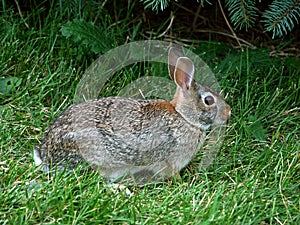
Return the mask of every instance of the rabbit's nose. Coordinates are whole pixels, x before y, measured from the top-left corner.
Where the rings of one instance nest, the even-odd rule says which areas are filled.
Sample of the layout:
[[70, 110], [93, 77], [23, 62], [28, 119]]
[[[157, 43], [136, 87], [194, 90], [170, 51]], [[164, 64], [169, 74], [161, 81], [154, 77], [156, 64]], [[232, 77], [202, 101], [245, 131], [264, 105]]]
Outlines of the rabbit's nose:
[[226, 121], [227, 120], [230, 118], [231, 114], [231, 107], [229, 105], [225, 105], [227, 106], [223, 109], [221, 116], [221, 119]]

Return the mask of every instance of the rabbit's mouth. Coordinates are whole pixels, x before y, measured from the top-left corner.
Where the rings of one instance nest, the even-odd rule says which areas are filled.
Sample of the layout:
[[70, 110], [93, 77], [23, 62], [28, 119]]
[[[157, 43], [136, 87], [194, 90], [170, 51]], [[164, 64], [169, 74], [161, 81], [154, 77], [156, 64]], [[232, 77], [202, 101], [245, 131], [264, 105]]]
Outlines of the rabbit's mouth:
[[210, 129], [211, 125], [212, 124], [202, 124], [199, 126], [202, 131], [206, 131]]

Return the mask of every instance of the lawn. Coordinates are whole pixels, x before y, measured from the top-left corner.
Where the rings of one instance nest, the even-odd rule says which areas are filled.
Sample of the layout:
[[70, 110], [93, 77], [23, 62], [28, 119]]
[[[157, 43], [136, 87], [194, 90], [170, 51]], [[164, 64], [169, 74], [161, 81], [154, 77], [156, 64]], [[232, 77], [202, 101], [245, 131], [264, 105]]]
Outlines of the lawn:
[[[20, 13], [15, 9], [14, 11], [3, 3], [0, 19], [0, 162], [0, 224], [211, 224], [300, 224], [300, 59], [271, 57], [268, 49], [246, 49], [242, 52], [223, 43], [198, 41], [191, 49], [208, 63], [218, 80], [228, 103], [232, 106], [232, 113], [221, 148], [212, 165], [206, 169], [199, 168], [199, 156], [181, 172], [181, 178], [142, 187], [132, 186], [117, 188], [105, 184], [96, 172], [60, 172], [53, 176], [49, 176], [35, 168], [32, 156], [33, 149], [41, 143], [44, 132], [52, 121], [65, 109], [72, 104], [76, 87], [88, 66], [103, 53], [128, 41], [126, 35], [137, 41], [140, 30], [139, 24], [127, 26], [126, 20], [111, 25], [109, 15], [102, 22], [103, 30], [110, 30], [104, 36], [109, 43], [98, 45], [84, 41], [77, 41], [65, 25], [75, 17], [70, 8], [50, 3], [47, 9], [41, 7], [31, 12]], [[114, 94], [138, 75], [147, 74], [167, 73], [167, 67], [156, 63], [130, 66], [120, 73], [125, 75], [121, 82], [116, 75], [101, 93], [102, 96]]]

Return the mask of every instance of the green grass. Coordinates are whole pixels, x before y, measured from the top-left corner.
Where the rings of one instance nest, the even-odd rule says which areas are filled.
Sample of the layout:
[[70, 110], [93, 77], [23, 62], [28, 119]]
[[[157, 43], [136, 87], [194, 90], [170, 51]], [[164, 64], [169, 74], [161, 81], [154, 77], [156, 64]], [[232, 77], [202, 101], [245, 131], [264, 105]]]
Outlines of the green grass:
[[[105, 185], [96, 173], [59, 173], [51, 178], [34, 168], [32, 156], [33, 147], [38, 146], [47, 127], [72, 101], [75, 88], [86, 68], [97, 56], [84, 45], [63, 36], [61, 32], [61, 26], [74, 17], [67, 7], [59, 13], [51, 7], [46, 17], [42, 6], [39, 11], [24, 16], [31, 28], [27, 29], [17, 13], [8, 10], [1, 14], [0, 63], [1, 85], [13, 77], [18, 80], [16, 87], [10, 86], [10, 90], [5, 89], [0, 96], [0, 224], [106, 224], [111, 223], [134, 224], [300, 224], [300, 108], [300, 59], [281, 59], [268, 57], [268, 51], [263, 49], [241, 53], [223, 44], [217, 43], [199, 43], [198, 53], [206, 52], [202, 57], [208, 62], [218, 78], [233, 112], [223, 145], [213, 165], [205, 171], [197, 168], [199, 158], [195, 159], [181, 174], [183, 179], [139, 187], [130, 187], [120, 190]], [[119, 32], [136, 34], [136, 29], [128, 29], [126, 17], [118, 26]], [[123, 44], [125, 40], [113, 32], [115, 44]], [[155, 73], [161, 69], [161, 65], [154, 65], [149, 70]], [[106, 90], [114, 94], [113, 85]], [[131, 79], [130, 68], [125, 74]], [[125, 84], [114, 79], [115, 85]], [[136, 67], [131, 70], [136, 72]]]

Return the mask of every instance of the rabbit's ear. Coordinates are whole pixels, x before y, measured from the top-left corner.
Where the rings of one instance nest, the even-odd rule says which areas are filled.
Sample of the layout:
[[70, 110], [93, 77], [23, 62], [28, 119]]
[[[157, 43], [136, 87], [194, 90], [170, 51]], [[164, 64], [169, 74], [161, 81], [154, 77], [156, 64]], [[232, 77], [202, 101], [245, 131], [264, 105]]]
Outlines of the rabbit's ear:
[[174, 80], [179, 87], [181, 87], [181, 89], [185, 91], [189, 90], [193, 81], [194, 75], [194, 65], [192, 61], [189, 58], [185, 57], [179, 57], [177, 61], [174, 74], [175, 78]]
[[183, 56], [182, 52], [177, 48], [172, 47], [169, 49], [168, 58], [168, 62], [169, 74], [171, 78], [171, 79], [175, 81], [174, 76], [175, 68], [178, 58]]

